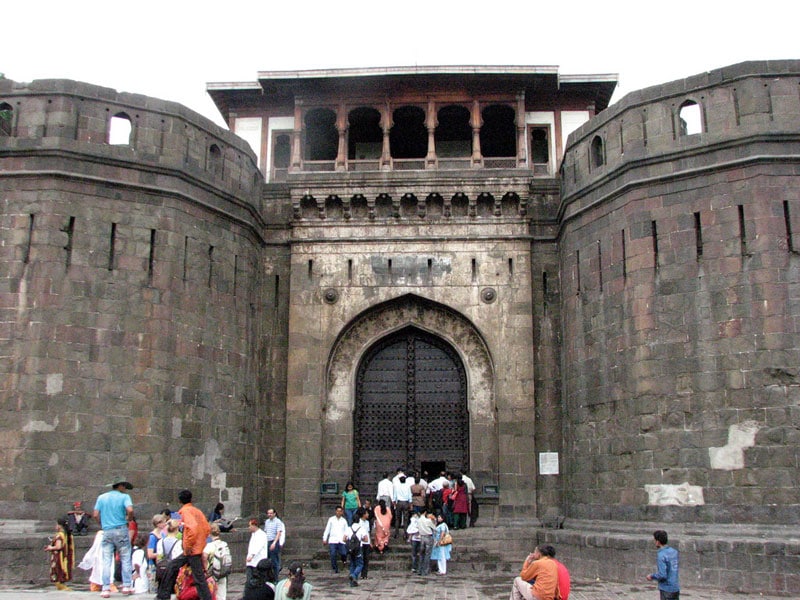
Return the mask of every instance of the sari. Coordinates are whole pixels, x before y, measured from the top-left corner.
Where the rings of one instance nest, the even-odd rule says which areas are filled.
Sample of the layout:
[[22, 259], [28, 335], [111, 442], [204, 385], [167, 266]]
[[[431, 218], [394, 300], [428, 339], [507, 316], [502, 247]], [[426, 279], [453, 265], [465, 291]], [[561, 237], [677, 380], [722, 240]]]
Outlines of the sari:
[[374, 528], [375, 538], [375, 548], [382, 553], [388, 544], [391, 532], [392, 512], [390, 508], [386, 506], [386, 514], [382, 514], [381, 509], [376, 507], [375, 512], [375, 524]]
[[52, 545], [56, 545], [60, 540], [60, 549], [50, 551], [50, 581], [56, 583], [65, 583], [72, 580], [72, 571], [74, 563], [74, 542], [72, 536], [67, 534], [60, 530], [53, 540]]

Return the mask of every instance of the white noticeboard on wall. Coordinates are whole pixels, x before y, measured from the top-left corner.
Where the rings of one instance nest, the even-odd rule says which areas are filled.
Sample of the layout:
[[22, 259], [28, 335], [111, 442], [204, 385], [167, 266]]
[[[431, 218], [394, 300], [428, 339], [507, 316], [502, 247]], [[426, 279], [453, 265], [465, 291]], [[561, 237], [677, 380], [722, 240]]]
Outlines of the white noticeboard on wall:
[[559, 475], [559, 456], [558, 452], [541, 452], [539, 455], [539, 475]]

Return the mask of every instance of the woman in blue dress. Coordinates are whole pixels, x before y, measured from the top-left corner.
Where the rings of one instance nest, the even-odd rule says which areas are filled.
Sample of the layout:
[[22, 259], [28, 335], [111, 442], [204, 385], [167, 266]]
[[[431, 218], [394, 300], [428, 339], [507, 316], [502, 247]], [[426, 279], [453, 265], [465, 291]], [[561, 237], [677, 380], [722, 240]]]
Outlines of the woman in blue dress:
[[438, 575], [446, 575], [447, 565], [447, 561], [451, 556], [451, 550], [452, 544], [440, 545], [440, 542], [445, 534], [449, 534], [449, 529], [443, 517], [440, 513], [437, 517], [437, 526], [434, 532], [433, 540], [434, 546], [431, 555], [431, 560], [437, 560], [438, 571]]

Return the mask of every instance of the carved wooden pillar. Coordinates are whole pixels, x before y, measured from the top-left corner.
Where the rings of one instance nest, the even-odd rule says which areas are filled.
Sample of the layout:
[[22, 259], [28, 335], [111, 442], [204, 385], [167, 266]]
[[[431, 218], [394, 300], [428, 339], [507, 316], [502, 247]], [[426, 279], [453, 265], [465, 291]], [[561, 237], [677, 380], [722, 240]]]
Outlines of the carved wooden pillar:
[[524, 168], [528, 167], [528, 160], [525, 117], [525, 93], [522, 91], [517, 94], [516, 113], [517, 139], [517, 167]]
[[481, 167], [483, 162], [482, 158], [480, 142], [480, 131], [482, 124], [480, 101], [476, 100], [473, 100], [470, 122], [472, 129], [472, 154], [471, 161], [473, 167]]
[[294, 119], [294, 127], [292, 137], [292, 144], [291, 161], [289, 169], [290, 172], [297, 172], [302, 169], [301, 152], [302, 118], [302, 114], [301, 101], [297, 100], [295, 104]]
[[347, 143], [348, 121], [345, 103], [340, 103], [337, 109], [337, 115], [336, 126], [338, 134], [338, 146], [335, 167], [336, 171], [347, 171]]
[[435, 146], [435, 130], [438, 124], [438, 121], [436, 113], [436, 104], [434, 100], [429, 100], [427, 109], [426, 122], [425, 122], [428, 134], [428, 144], [427, 153], [425, 161], [425, 169], [433, 169], [437, 168], [438, 161]]
[[380, 165], [381, 170], [391, 170], [392, 166], [390, 140], [390, 133], [392, 125], [393, 126], [391, 108], [388, 100], [381, 108], [381, 114], [382, 144], [382, 151]]

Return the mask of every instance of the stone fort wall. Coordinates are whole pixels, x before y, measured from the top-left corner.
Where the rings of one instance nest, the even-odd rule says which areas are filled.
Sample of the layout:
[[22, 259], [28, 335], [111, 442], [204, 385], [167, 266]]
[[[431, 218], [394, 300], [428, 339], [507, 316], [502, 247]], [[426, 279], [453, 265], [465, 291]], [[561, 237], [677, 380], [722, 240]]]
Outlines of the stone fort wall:
[[[237, 137], [177, 104], [68, 81], [0, 82], [0, 161], [0, 396], [4, 419], [0, 439], [0, 507], [8, 518], [32, 518], [64, 512], [64, 499], [91, 501], [117, 471], [138, 485], [133, 496], [143, 515], [175, 499], [176, 490], [189, 484], [204, 507], [222, 499], [234, 514], [253, 514], [272, 501], [305, 512], [314, 507], [321, 477], [343, 478], [350, 468], [347, 450], [325, 463], [324, 449], [347, 432], [347, 423], [321, 416], [328, 391], [325, 369], [340, 331], [373, 307], [418, 295], [459, 312], [477, 324], [491, 356], [513, 359], [515, 366], [497, 374], [493, 390], [497, 423], [472, 451], [503, 492], [499, 514], [517, 516], [557, 507], [570, 517], [679, 521], [798, 523], [798, 263], [800, 220], [797, 173], [800, 156], [800, 62], [742, 64], [629, 95], [571, 135], [562, 167], [560, 200], [552, 183], [528, 182], [523, 173], [492, 181], [475, 174], [429, 180], [409, 174], [394, 182], [388, 174], [341, 181], [310, 173], [264, 189], [251, 152]], [[385, 259], [424, 276], [436, 252], [452, 255], [453, 276], [380, 279]], [[531, 478], [539, 451], [560, 451], [562, 475]], [[131, 123], [128, 143], [108, 144], [111, 119]], [[679, 117], [694, 102], [702, 125], [697, 134]], [[497, 301], [481, 299], [484, 287], [495, 287]], [[329, 305], [323, 293], [333, 288], [341, 300]]]
[[[177, 104], [70, 81], [37, 81], [27, 85], [0, 79], [0, 108], [5, 115], [0, 143], [0, 328], [2, 431], [0, 435], [0, 505], [6, 518], [48, 518], [66, 511], [66, 501], [83, 500], [90, 504], [117, 473], [134, 483], [133, 495], [141, 521], [168, 502], [177, 505], [176, 492], [183, 486], [195, 487], [202, 507], [224, 500], [233, 515], [256, 507], [257, 476], [263, 463], [259, 373], [261, 317], [265, 310], [260, 291], [264, 242], [261, 209], [261, 178], [252, 152], [241, 139]], [[112, 118], [130, 123], [128, 143], [108, 143]]]
[[[799, 342], [800, 200], [797, 175], [800, 164], [800, 61], [745, 63], [630, 94], [571, 135], [563, 162], [560, 248], [563, 324], [565, 455], [568, 466], [564, 482], [567, 513], [575, 517], [680, 521], [798, 523], [800, 488], [798, 478], [800, 406]], [[695, 134], [681, 122], [682, 108], [698, 105], [702, 126]]]

